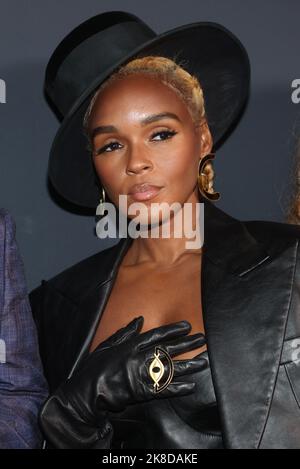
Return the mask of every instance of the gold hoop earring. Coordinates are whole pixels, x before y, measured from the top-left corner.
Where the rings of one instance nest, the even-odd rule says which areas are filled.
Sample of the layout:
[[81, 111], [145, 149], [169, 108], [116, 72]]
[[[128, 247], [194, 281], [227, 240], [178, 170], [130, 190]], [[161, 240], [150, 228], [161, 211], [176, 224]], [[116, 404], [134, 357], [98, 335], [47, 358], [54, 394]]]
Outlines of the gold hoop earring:
[[[213, 160], [215, 157], [215, 153], [209, 153], [202, 158], [200, 159], [198, 167], [198, 187], [199, 191], [203, 196], [209, 200], [217, 201], [220, 197], [220, 193], [218, 192], [214, 192], [213, 188], [209, 188], [209, 182], [210, 182], [207, 174], [203, 172], [205, 167], [209, 160]], [[208, 192], [211, 191], [212, 189], [212, 192]]]
[[105, 196], [105, 192], [103, 186], [102, 189], [102, 196], [98, 205], [96, 209], [96, 215], [103, 216], [104, 214], [104, 210]]

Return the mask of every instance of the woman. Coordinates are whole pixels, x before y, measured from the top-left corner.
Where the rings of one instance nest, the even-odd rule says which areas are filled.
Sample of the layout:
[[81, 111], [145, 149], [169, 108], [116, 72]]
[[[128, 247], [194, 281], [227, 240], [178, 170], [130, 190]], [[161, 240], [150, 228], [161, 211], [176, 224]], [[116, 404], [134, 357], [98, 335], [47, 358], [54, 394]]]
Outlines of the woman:
[[38, 424], [38, 413], [48, 394], [46, 381], [43, 375], [40, 357], [38, 351], [37, 336], [30, 308], [26, 287], [23, 264], [19, 251], [15, 236], [16, 229], [14, 220], [7, 210], [0, 208], [0, 257], [1, 261], [0, 274], [0, 298], [1, 302], [0, 317], [0, 449], [27, 449], [40, 448], [42, 443], [42, 436]]
[[[59, 192], [78, 205], [96, 207], [101, 196], [98, 213], [103, 213], [103, 201], [108, 199], [121, 211], [119, 196], [126, 194], [128, 206], [141, 200], [147, 208], [140, 220], [141, 231], [147, 232], [154, 208], [151, 202], [179, 203], [181, 208], [171, 219], [160, 213], [159, 224], [171, 226], [171, 237], [126, 237], [113, 246], [67, 269], [32, 292], [31, 301], [39, 332], [41, 353], [51, 394], [40, 415], [40, 421], [48, 444], [60, 448], [242, 448], [300, 447], [300, 421], [299, 404], [300, 372], [296, 342], [300, 336], [299, 305], [299, 230], [284, 224], [267, 222], [240, 222], [222, 211], [211, 202], [219, 197], [213, 188], [212, 151], [226, 138], [244, 107], [248, 95], [249, 75], [248, 57], [241, 43], [227, 29], [212, 23], [194, 23], [158, 36], [136, 16], [122, 12], [111, 12], [91, 18], [69, 34], [52, 55], [46, 71], [46, 90], [64, 119], [52, 146], [49, 167], [50, 180]], [[201, 231], [197, 205], [204, 202], [204, 245], [194, 249], [186, 247], [187, 235], [175, 238], [173, 222], [186, 203], [192, 208], [192, 226]], [[126, 211], [129, 222], [133, 216]]]

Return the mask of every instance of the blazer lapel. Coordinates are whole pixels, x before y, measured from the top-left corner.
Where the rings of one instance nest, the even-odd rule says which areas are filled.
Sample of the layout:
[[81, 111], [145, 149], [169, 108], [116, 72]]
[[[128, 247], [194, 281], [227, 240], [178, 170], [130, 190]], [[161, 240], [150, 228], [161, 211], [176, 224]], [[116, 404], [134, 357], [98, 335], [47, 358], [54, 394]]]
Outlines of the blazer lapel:
[[[267, 418], [279, 365], [291, 295], [296, 257], [297, 246], [295, 242], [289, 245], [272, 244], [268, 248], [259, 244], [250, 234], [242, 223], [207, 203], [205, 223], [205, 239], [202, 270], [202, 292], [203, 312], [208, 351], [217, 400], [223, 425], [225, 446], [229, 448], [258, 448]], [[275, 252], [285, 250], [285, 256], [276, 256]]]
[[98, 257], [92, 265], [87, 268], [86, 275], [83, 282], [88, 282], [89, 286], [88, 288], [78, 285], [78, 291], [85, 291], [84, 295], [79, 296], [76, 314], [73, 316], [72, 327], [74, 331], [72, 338], [72, 343], [67, 353], [71, 352], [73, 358], [71, 361], [72, 365], [68, 376], [70, 377], [81, 361], [89, 352], [89, 347], [107, 302], [118, 271], [119, 265], [129, 246], [133, 240], [130, 238], [122, 238], [118, 243], [109, 249], [99, 253]]

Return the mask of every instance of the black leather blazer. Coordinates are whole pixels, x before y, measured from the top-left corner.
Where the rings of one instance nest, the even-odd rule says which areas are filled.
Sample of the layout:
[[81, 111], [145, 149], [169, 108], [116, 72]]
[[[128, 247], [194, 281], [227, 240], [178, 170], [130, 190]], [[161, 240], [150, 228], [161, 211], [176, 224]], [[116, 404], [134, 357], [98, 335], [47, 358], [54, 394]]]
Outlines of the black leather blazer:
[[[264, 221], [240, 221], [227, 214], [210, 202], [205, 201], [204, 222], [204, 243], [202, 261], [202, 303], [208, 351], [216, 396], [221, 418], [225, 448], [300, 448], [300, 252], [299, 248], [300, 226]], [[40, 350], [46, 377], [52, 391], [74, 371], [89, 346], [106, 303], [122, 258], [131, 242], [132, 238], [123, 238], [116, 244], [80, 262], [49, 280], [31, 292], [30, 300], [39, 335]]]

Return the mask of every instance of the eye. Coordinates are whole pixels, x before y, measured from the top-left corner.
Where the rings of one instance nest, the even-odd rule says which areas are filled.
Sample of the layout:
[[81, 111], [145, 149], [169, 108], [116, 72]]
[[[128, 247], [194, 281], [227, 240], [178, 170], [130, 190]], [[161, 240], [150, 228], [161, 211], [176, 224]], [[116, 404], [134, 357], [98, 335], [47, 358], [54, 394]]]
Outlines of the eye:
[[[95, 152], [96, 155], [106, 152], [110, 152], [115, 150], [110, 150], [108, 151], [106, 150], [113, 147], [111, 146], [120, 145], [119, 142], [115, 141], [112, 141], [107, 144], [99, 149], [98, 148]], [[114, 149], [118, 149], [116, 148], [114, 147]]]
[[[172, 131], [165, 130], [163, 131], [155, 132], [155, 133], [151, 135], [151, 139], [152, 138], [156, 136], [161, 135], [163, 136], [162, 140], [167, 140], [168, 139], [172, 137], [173, 135], [177, 134], [177, 132], [172, 130]], [[161, 140], [157, 140], [160, 141], [162, 141]]]
[[[100, 155], [98, 154], [104, 153], [111, 152], [117, 149], [117, 145], [119, 145], [122, 147], [117, 141], [112, 141], [100, 148], [95, 151], [95, 155]], [[167, 130], [163, 130], [163, 131], [156, 132], [151, 135], [151, 137], [154, 141], [154, 137], [158, 136], [162, 136], [163, 137], [159, 140], [155, 140], [158, 141], [163, 141], [169, 139], [174, 135], [178, 133], [177, 132], [172, 130], [171, 131]]]

